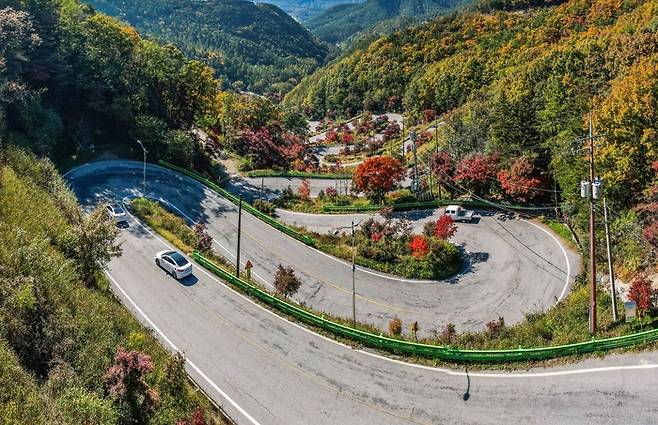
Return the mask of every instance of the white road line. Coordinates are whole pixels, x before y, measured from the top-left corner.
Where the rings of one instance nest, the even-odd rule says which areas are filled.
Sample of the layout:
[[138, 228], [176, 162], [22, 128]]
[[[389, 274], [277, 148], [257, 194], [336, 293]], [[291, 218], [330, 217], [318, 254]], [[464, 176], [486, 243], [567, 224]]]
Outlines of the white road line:
[[[185, 359], [187, 364], [193, 369], [227, 401], [243, 415], [248, 420], [254, 425], [260, 425], [260, 423], [255, 419], [240, 406], [229, 396], [186, 356]], [[177, 347], [157, 326], [132, 299], [107, 270], [105, 270], [105, 273], [124, 296], [157, 333], [169, 344], [174, 351], [182, 353]]]
[[560, 241], [550, 232], [544, 228], [536, 224], [524, 219], [520, 220], [523, 221], [541, 230], [551, 237], [555, 241], [562, 251], [565, 258], [567, 269], [567, 274], [566, 281], [559, 298], [558, 297], [558, 302], [563, 299], [569, 286], [571, 277], [571, 270], [569, 258], [566, 250]]
[[[536, 378], [612, 372], [616, 371], [629, 370], [658, 369], [658, 364], [650, 363], [634, 365], [601, 367], [597, 368], [575, 369], [552, 371], [547, 372], [505, 373], [470, 372], [446, 368], [441, 368], [410, 363], [398, 360], [363, 350], [354, 348], [318, 333], [312, 330], [286, 319], [272, 311], [262, 306], [243, 294], [234, 289], [201, 267], [193, 263], [194, 267], [213, 280], [229, 290], [239, 297], [272, 316], [307, 333], [320, 338], [328, 342], [348, 349], [354, 352], [403, 366], [426, 370], [451, 376], [472, 377], [476, 377], [490, 379], [501, 379]], [[150, 234], [171, 250], [171, 246], [152, 232], [138, 220], [131, 216], [134, 220]]]
[[[561, 370], [548, 372], [506, 373], [466, 372], [458, 370], [421, 365], [405, 362], [362, 350], [353, 348], [347, 345], [327, 337], [286, 319], [272, 311], [262, 306], [218, 279], [202, 268], [193, 263], [195, 268], [233, 293], [256, 307], [282, 321], [312, 335], [328, 342], [348, 349], [354, 352], [403, 366], [421, 369], [453, 376], [489, 378], [496, 379], [540, 378], [542, 377], [563, 376], [598, 373], [605, 373], [617, 371], [630, 370], [658, 369], [658, 364], [650, 363], [637, 365], [615, 366], [593, 368]], [[131, 215], [146, 231], [167, 247], [172, 248], [142, 224]], [[223, 392], [199, 370], [201, 376], [222, 394]], [[133, 306], [152, 324], [152, 323], [131, 299], [127, 297]], [[154, 329], [173, 346], [163, 333], [153, 324]], [[566, 257], [566, 252], [557, 239], [549, 232], [551, 236], [557, 241]], [[244, 412], [239, 406], [234, 405], [239, 411]], [[233, 401], [226, 396], [229, 402]], [[119, 286], [117, 287], [125, 294]], [[541, 227], [534, 225], [545, 231]], [[250, 418], [247, 413], [243, 413]], [[109, 277], [114, 280], [108, 273]], [[193, 367], [196, 371], [198, 368]]]

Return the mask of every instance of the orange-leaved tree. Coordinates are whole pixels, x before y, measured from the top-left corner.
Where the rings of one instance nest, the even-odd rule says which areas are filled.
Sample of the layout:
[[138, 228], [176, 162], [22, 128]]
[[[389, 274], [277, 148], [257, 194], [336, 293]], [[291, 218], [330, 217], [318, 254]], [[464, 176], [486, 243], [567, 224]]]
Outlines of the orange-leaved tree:
[[378, 203], [382, 201], [385, 193], [391, 190], [395, 184], [403, 179], [405, 170], [400, 161], [389, 156], [381, 156], [368, 159], [358, 166], [353, 177], [353, 183], [356, 190], [364, 193], [374, 202]]

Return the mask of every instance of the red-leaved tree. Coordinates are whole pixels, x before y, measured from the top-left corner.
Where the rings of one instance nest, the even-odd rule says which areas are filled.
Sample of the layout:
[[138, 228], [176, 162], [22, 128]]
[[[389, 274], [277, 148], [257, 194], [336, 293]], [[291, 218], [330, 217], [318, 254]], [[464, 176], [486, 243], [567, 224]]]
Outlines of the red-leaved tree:
[[434, 234], [437, 238], [444, 240], [450, 239], [457, 231], [457, 227], [453, 220], [450, 216], [444, 215], [437, 220], [435, 225]]
[[301, 200], [307, 200], [310, 198], [311, 188], [310, 182], [308, 179], [304, 179], [298, 189], [298, 194]]
[[536, 176], [536, 169], [532, 161], [525, 156], [521, 156], [512, 164], [510, 168], [499, 171], [497, 174], [498, 179], [502, 188], [507, 195], [522, 202], [526, 202], [536, 197], [539, 193], [538, 189], [542, 186], [542, 180]]
[[468, 189], [481, 194], [485, 193], [490, 186], [491, 180], [495, 180], [499, 161], [499, 157], [496, 153], [488, 155], [478, 153], [464, 157], [457, 166], [455, 175], [455, 179], [462, 185], [466, 186]]
[[640, 317], [643, 317], [645, 313], [653, 308], [656, 296], [656, 292], [652, 287], [651, 281], [647, 277], [646, 275], [640, 275], [632, 280], [629, 290], [628, 297], [631, 300], [636, 302], [638, 313]]
[[409, 246], [411, 251], [412, 256], [416, 258], [421, 258], [425, 256], [429, 253], [429, 244], [427, 238], [423, 235], [413, 235], [410, 242]]
[[114, 364], [108, 368], [104, 377], [105, 385], [110, 396], [119, 402], [127, 405], [136, 423], [146, 423], [148, 418], [154, 413], [160, 403], [160, 398], [158, 393], [155, 389], [151, 389], [144, 378], [153, 371], [154, 365], [149, 355], [138, 351], [127, 351], [122, 347], [118, 347], [114, 360]]
[[368, 159], [359, 165], [356, 170], [353, 177], [353, 184], [355, 189], [359, 192], [363, 192], [375, 202], [381, 202], [385, 193], [393, 189], [395, 184], [403, 179], [405, 171], [400, 161], [389, 156], [380, 156]]

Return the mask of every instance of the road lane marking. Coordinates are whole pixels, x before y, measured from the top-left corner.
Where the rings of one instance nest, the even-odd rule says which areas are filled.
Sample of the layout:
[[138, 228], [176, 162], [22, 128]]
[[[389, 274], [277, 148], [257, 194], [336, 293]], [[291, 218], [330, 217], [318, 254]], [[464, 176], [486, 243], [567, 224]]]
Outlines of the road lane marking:
[[[436, 372], [451, 376], [488, 378], [497, 379], [540, 378], [545, 377], [562, 376], [630, 370], [658, 369], [658, 364], [654, 363], [648, 363], [637, 365], [615, 366], [594, 368], [562, 370], [545, 372], [505, 373], [469, 372], [453, 369], [422, 365], [402, 361], [360, 349], [356, 349], [350, 346], [320, 334], [295, 322], [290, 321], [271, 310], [257, 303], [245, 295], [239, 292], [207, 271], [203, 268], [193, 263], [194, 267], [216, 282], [220, 284], [238, 296], [267, 313], [290, 325], [294, 326], [303, 331], [320, 338], [326, 341], [368, 356], [407, 367], [411, 367]], [[169, 248], [172, 248], [169, 244], [161, 239], [151, 231], [138, 220], [136, 220], [139, 225], [163, 244]]]
[[562, 300], [569, 286], [571, 277], [571, 268], [569, 258], [566, 250], [560, 241], [550, 232], [544, 228], [540, 226], [525, 219], [520, 219], [523, 221], [541, 230], [551, 237], [555, 241], [562, 251], [563, 255], [564, 255], [567, 267], [567, 273], [566, 281], [559, 298], [558, 297], [558, 302]]
[[[320, 334], [314, 331], [284, 318], [272, 311], [260, 305], [231, 287], [224, 282], [219, 280], [204, 269], [194, 264], [195, 268], [251, 304], [282, 321], [314, 336], [361, 354], [389, 362], [395, 363], [404, 367], [411, 367], [441, 373], [452, 376], [511, 379], [562, 376], [611, 372], [629, 370], [641, 370], [658, 369], [658, 364], [648, 363], [637, 365], [613, 366], [563, 370], [543, 372], [507, 373], [465, 372], [459, 370], [422, 365], [401, 361], [360, 349], [356, 349], [350, 346]], [[170, 246], [138, 221], [137, 222], [150, 234], [166, 246]], [[567, 259], [566, 251], [553, 235], [548, 232], [560, 246]], [[150, 323], [152, 323], [131, 299], [132, 303]], [[162, 332], [154, 326], [161, 336], [171, 343]], [[108, 273], [109, 278], [114, 280]], [[126, 293], [118, 286], [121, 291]], [[567, 262], [569, 268], [570, 263]]]
[[[248, 420], [254, 425], [260, 425], [260, 423], [255, 419], [217, 385], [198, 367], [185, 355], [185, 361], [191, 367], [218, 393], [244, 416]], [[105, 273], [124, 296], [157, 333], [170, 345], [173, 350], [184, 355], [178, 348], [157, 326], [132, 299], [107, 270], [104, 270]]]

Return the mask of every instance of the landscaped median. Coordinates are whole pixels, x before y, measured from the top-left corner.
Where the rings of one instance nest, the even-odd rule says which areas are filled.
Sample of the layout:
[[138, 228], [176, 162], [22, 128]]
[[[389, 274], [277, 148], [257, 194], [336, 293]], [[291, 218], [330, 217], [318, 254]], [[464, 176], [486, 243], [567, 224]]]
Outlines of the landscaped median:
[[[280, 231], [310, 246], [315, 246], [315, 242], [313, 238], [303, 234], [292, 228], [283, 224], [271, 217], [263, 213], [245, 201], [241, 201], [244, 210]], [[202, 183], [236, 205], [240, 204], [240, 199], [228, 191], [198, 173], [177, 166], [164, 161], [158, 161], [161, 166], [171, 169], [186, 175]]]
[[302, 322], [321, 329], [339, 337], [343, 337], [370, 347], [395, 353], [454, 362], [496, 363], [503, 362], [535, 361], [595, 352], [600, 352], [658, 341], [658, 329], [651, 330], [617, 337], [589, 341], [565, 345], [536, 348], [522, 348], [506, 350], [462, 350], [446, 346], [433, 345], [398, 339], [376, 334], [344, 325], [305, 310], [272, 295], [222, 269], [196, 251], [192, 255], [196, 262], [233, 286], [273, 308]]

